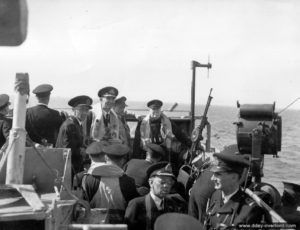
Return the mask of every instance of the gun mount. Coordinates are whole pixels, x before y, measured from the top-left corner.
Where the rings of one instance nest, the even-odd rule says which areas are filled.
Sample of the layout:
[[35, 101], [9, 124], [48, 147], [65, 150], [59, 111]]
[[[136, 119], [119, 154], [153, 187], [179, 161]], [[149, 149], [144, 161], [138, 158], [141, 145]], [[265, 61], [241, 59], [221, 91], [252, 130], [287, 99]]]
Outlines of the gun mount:
[[264, 155], [273, 155], [274, 157], [278, 157], [278, 151], [281, 151], [282, 122], [282, 120], [278, 113], [275, 113], [275, 103], [271, 104], [245, 104], [241, 105], [237, 101], [237, 106], [239, 109], [239, 115], [238, 122], [235, 122], [236, 126], [236, 133], [238, 149], [241, 154], [251, 154], [251, 176], [254, 177], [256, 182], [260, 182], [263, 175], [263, 169]]

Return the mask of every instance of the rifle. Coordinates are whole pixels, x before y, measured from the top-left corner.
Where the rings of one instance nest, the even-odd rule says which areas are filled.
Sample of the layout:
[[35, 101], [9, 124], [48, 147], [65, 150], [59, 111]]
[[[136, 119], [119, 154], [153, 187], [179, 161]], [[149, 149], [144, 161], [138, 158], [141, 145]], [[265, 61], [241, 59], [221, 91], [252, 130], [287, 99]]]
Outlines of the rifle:
[[212, 87], [210, 90], [210, 91], [205, 108], [201, 121], [198, 127], [196, 127], [192, 132], [191, 137], [192, 143], [193, 141], [190, 151], [189, 165], [191, 165], [192, 160], [195, 158], [196, 154], [196, 150], [200, 148], [201, 149], [203, 150], [201, 146], [201, 144], [199, 148], [199, 144], [202, 139], [203, 141], [203, 137], [202, 133], [204, 129], [208, 122], [207, 119], [207, 115], [210, 104], [213, 97], [211, 95], [212, 91]]

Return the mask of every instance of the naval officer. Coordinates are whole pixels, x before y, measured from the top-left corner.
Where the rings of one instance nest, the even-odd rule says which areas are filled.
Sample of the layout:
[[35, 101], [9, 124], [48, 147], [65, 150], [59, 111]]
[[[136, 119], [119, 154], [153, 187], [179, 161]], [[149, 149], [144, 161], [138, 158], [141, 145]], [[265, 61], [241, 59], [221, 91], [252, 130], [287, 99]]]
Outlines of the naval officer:
[[147, 116], [140, 121], [137, 125], [135, 135], [133, 150], [133, 154], [134, 158], [145, 158], [145, 152], [147, 149], [147, 143], [154, 143], [162, 146], [166, 149], [171, 152], [170, 159], [175, 175], [177, 175], [182, 160], [183, 162], [182, 156], [186, 151], [188, 147], [190, 147], [192, 143], [190, 139], [173, 123], [171, 121], [161, 110], [163, 103], [161, 100], [155, 99], [147, 102], [147, 107], [149, 108], [149, 112]]
[[215, 160], [211, 170], [213, 173], [211, 179], [214, 183], [216, 191], [213, 193], [208, 206], [206, 224], [207, 229], [215, 229], [238, 228], [238, 224], [245, 224], [260, 223], [264, 215], [264, 211], [249, 197], [244, 193], [240, 187], [240, 180], [243, 173], [244, 169], [249, 167], [250, 163], [245, 157], [234, 152], [227, 152], [214, 153]]
[[183, 198], [178, 195], [170, 195], [171, 189], [174, 184], [176, 179], [168, 162], [161, 162], [154, 164], [148, 168], [147, 173], [149, 179], [148, 180], [150, 187], [150, 193], [144, 196], [136, 198], [129, 202], [125, 215], [125, 223], [128, 224], [128, 230], [153, 230], [154, 223], [159, 216], [165, 213], [171, 212], [175, 212], [182, 213], [186, 212], [186, 203]]
[[101, 108], [96, 110], [93, 120], [91, 130], [91, 135], [93, 139], [97, 141], [106, 140], [118, 140], [122, 142], [119, 137], [119, 120], [117, 115], [113, 109], [112, 109], [115, 103], [115, 98], [116, 98], [118, 94], [118, 90], [113, 87], [109, 86], [103, 88], [98, 91], [98, 95], [100, 99], [100, 104]]
[[26, 112], [26, 130], [31, 140], [35, 142], [46, 146], [50, 145], [54, 146], [55, 144], [59, 129], [64, 120], [60, 113], [56, 110], [49, 108], [48, 106], [50, 99], [50, 94], [53, 89], [52, 85], [48, 84], [43, 84], [36, 87], [32, 92], [35, 94], [38, 101], [38, 105], [28, 108]]
[[72, 156], [71, 155], [72, 167], [72, 176], [79, 172], [83, 171], [83, 158], [85, 154], [85, 147], [84, 142], [82, 122], [86, 119], [88, 113], [91, 108], [92, 100], [89, 96], [84, 95], [78, 96], [71, 99], [68, 103], [69, 106], [71, 106], [75, 116], [69, 116], [65, 122], [61, 125], [56, 143], [56, 147], [61, 148], [71, 148]]
[[9, 112], [9, 107], [10, 103], [9, 100], [9, 96], [6, 94], [1, 94], [0, 97], [0, 148], [4, 145], [7, 140], [9, 136], [9, 134], [12, 124], [12, 120], [8, 118], [7, 117], [7, 116]]

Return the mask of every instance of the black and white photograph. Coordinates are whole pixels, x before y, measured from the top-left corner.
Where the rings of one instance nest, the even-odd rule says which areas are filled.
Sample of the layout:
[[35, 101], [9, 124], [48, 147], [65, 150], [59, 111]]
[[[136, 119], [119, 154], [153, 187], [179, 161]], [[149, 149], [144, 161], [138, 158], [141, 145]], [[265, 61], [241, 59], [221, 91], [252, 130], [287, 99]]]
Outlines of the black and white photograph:
[[295, 0], [29, 0], [0, 0], [0, 230], [107, 230], [157, 230], [300, 229], [300, 2]]

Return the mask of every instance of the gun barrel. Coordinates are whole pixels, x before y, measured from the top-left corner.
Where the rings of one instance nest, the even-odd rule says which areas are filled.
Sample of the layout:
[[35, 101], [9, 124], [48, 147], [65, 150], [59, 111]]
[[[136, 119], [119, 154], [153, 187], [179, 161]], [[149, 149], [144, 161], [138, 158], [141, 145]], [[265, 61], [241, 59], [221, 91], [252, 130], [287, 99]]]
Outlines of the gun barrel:
[[259, 206], [263, 208], [267, 211], [268, 211], [274, 221], [274, 222], [281, 223], [286, 223], [286, 221], [278, 214], [269, 206], [259, 197], [252, 191], [249, 189], [247, 188], [244, 190], [246, 194], [250, 196]]

